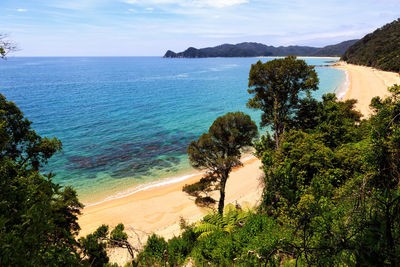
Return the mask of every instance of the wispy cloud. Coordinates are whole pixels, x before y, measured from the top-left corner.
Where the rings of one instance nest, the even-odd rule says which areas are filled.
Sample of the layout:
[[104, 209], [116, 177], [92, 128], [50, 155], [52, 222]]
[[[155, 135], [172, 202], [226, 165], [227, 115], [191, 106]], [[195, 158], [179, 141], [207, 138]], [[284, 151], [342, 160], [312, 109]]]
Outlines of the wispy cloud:
[[251, 1], [247, 0], [194, 0], [190, 1], [184, 0], [123, 0], [124, 3], [135, 5], [176, 5], [184, 7], [196, 7], [200, 8], [207, 7], [221, 8], [233, 6], [248, 3]]
[[151, 0], [0, 0], [0, 18], [2, 31], [8, 31], [23, 49], [20, 55], [110, 55], [162, 55], [166, 49], [181, 51], [190, 46], [201, 47], [217, 45], [223, 43], [237, 43], [245, 41], [254, 41], [272, 45], [307, 45], [322, 46], [360, 37], [400, 16], [400, 0], [323, 0]]

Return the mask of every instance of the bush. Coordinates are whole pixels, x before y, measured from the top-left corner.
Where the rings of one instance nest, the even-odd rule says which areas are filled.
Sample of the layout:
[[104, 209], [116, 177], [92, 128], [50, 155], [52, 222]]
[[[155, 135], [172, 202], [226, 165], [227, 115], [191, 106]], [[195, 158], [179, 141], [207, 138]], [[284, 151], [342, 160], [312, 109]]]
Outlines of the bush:
[[138, 256], [138, 262], [139, 266], [146, 266], [161, 265], [161, 263], [165, 263], [166, 260], [168, 244], [163, 237], [160, 237], [154, 234], [153, 234], [148, 239], [143, 251]]

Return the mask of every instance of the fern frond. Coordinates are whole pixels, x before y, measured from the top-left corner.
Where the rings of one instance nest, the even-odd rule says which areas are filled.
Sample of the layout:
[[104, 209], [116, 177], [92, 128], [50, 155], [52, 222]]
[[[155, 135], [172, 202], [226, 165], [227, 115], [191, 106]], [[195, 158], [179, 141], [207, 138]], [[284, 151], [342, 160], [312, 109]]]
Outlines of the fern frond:
[[219, 230], [219, 226], [218, 228], [216, 225], [205, 222], [201, 222], [194, 230], [196, 233], [200, 233], [211, 232]]

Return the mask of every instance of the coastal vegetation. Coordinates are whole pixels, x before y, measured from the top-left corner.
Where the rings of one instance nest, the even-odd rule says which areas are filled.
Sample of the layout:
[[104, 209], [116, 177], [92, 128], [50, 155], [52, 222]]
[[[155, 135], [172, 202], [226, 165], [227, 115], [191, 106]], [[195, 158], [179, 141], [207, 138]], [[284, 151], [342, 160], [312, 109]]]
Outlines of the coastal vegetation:
[[248, 100], [247, 107], [255, 109], [259, 109], [262, 111], [261, 122], [261, 127], [270, 127], [275, 134], [274, 138], [278, 149], [281, 137], [288, 125], [293, 119], [294, 111], [298, 109], [302, 101], [300, 93], [304, 93], [309, 97], [310, 91], [317, 90], [319, 81], [313, 66], [308, 66], [304, 60], [297, 60], [295, 56], [290, 56], [283, 59], [277, 59], [263, 63], [259, 61], [251, 67], [249, 75], [249, 93], [254, 97]]
[[346, 52], [343, 55], [341, 59], [352, 64], [363, 65], [372, 67], [387, 71], [400, 72], [400, 19], [399, 19], [387, 24], [364, 37], [348, 48]]
[[[370, 104], [374, 114], [368, 119], [361, 120], [361, 114], [354, 109], [356, 100], [339, 101], [334, 94], [325, 94], [320, 102], [308, 96], [289, 114], [292, 119], [284, 122], [284, 129], [278, 146], [272, 135], [266, 134], [255, 144], [256, 154], [262, 161], [264, 173], [264, 192], [261, 205], [254, 211], [247, 212], [240, 220], [233, 219], [231, 208], [222, 214], [218, 213], [208, 215], [200, 222], [194, 225], [184, 225], [182, 235], [169, 241], [157, 236], [152, 237], [152, 247], [163, 247], [158, 253], [147, 247], [140, 255], [147, 255], [145, 263], [139, 260], [134, 262], [140, 266], [152, 265], [157, 266], [167, 265], [174, 266], [189, 263], [200, 266], [208, 265], [215, 266], [375, 266], [395, 266], [399, 265], [400, 234], [399, 229], [400, 189], [399, 163], [400, 101], [400, 86], [395, 85], [389, 90], [391, 94], [387, 99], [374, 98]], [[185, 244], [190, 250], [181, 251], [173, 243]], [[180, 253], [179, 261], [169, 262], [169, 254], [176, 256]], [[242, 207], [236, 207], [237, 214], [242, 214]]]
[[217, 119], [206, 133], [188, 147], [189, 159], [194, 167], [209, 171], [202, 183], [184, 190], [200, 196], [212, 189], [222, 190], [232, 168], [240, 165], [240, 156], [243, 148], [253, 144], [256, 156], [262, 161], [263, 179], [263, 195], [260, 205], [251, 210], [237, 205], [225, 205], [221, 194], [218, 208], [195, 224], [181, 223], [182, 234], [169, 240], [154, 234], [150, 236], [142, 249], [136, 248], [130, 244], [123, 224], [119, 224], [110, 232], [108, 225], [102, 225], [94, 232], [78, 239], [80, 227], [77, 219], [83, 207], [72, 187], [60, 187], [52, 181], [53, 173], [43, 173], [43, 166], [63, 146], [58, 139], [41, 137], [31, 128], [31, 124], [15, 104], [0, 95], [0, 266], [112, 266], [106, 251], [107, 247], [123, 247], [136, 257], [129, 266], [281, 266], [399, 266], [400, 259], [400, 85], [389, 88], [390, 95], [384, 99], [377, 97], [371, 101], [372, 116], [365, 120], [355, 108], [356, 100], [339, 101], [334, 94], [325, 94], [319, 102], [308, 93], [317, 88], [318, 78], [313, 68], [293, 56], [264, 63], [259, 62], [252, 66], [249, 76], [249, 92], [253, 98], [249, 100], [249, 106], [262, 110], [262, 126], [266, 126], [268, 131], [257, 141], [253, 141], [257, 134], [257, 128], [248, 115], [240, 112], [229, 113]]
[[166, 58], [195, 58], [218, 57], [247, 57], [270, 56], [287, 56], [291, 55], [302, 56], [342, 56], [345, 51], [358, 40], [348, 40], [338, 44], [330, 45], [321, 48], [306, 46], [286, 46], [288, 47], [281, 46], [277, 47], [264, 45], [265, 44], [251, 42], [247, 42], [236, 44], [225, 44], [217, 46], [198, 49], [193, 47], [191, 47], [182, 52], [176, 53], [170, 50], [167, 51], [164, 56]]
[[184, 186], [183, 191], [196, 198], [196, 204], [203, 205], [210, 205], [216, 202], [209, 194], [212, 191], [217, 190], [221, 193], [218, 202], [218, 211], [221, 215], [224, 209], [225, 191], [226, 183], [233, 168], [243, 165], [240, 160], [241, 153], [241, 149], [247, 146], [251, 146], [253, 140], [258, 134], [257, 125], [251, 120], [250, 116], [239, 111], [234, 113], [229, 113], [216, 119], [209, 129], [208, 133], [201, 135], [198, 141], [192, 141], [187, 150], [190, 163], [194, 168], [207, 171], [206, 175], [198, 182], [193, 184]]
[[17, 106], [13, 103], [6, 100], [4, 96], [0, 95], [0, 200], [0, 266], [38, 266], [53, 265], [72, 265], [79, 262], [79, 255], [75, 248], [78, 244], [75, 238], [80, 229], [76, 219], [83, 206], [78, 200], [76, 193], [71, 187], [62, 187], [52, 182], [53, 173], [41, 174], [40, 169], [54, 153], [61, 150], [61, 142], [57, 139], [41, 138], [31, 127], [31, 122], [25, 118]]

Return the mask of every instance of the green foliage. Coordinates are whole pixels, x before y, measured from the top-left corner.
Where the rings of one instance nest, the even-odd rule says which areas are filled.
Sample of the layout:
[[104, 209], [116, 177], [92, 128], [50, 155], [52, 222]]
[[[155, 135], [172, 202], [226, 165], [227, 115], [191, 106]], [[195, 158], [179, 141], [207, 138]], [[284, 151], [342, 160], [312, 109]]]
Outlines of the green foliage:
[[269, 139], [265, 139], [257, 147], [257, 154], [262, 156], [263, 167], [265, 174], [265, 186], [262, 208], [275, 217], [284, 225], [293, 225], [295, 234], [291, 244], [294, 249], [292, 256], [306, 264], [325, 265], [397, 265], [399, 261], [397, 254], [399, 241], [398, 218], [400, 209], [399, 184], [400, 163], [399, 159], [400, 135], [399, 119], [400, 109], [400, 86], [395, 86], [390, 89], [392, 96], [384, 100], [375, 97], [371, 105], [376, 114], [367, 121], [360, 121], [360, 113], [353, 111], [354, 101], [338, 102], [333, 95], [325, 95], [322, 102], [311, 104], [318, 108], [305, 114], [314, 112], [313, 121], [308, 119], [307, 123], [311, 128], [287, 131], [284, 135], [283, 140], [278, 149], [274, 150], [268, 145]]
[[225, 193], [225, 185], [231, 171], [234, 167], [241, 165], [240, 159], [241, 153], [241, 149], [247, 146], [251, 146], [253, 140], [258, 134], [257, 126], [248, 115], [241, 112], [229, 113], [216, 119], [209, 129], [208, 133], [204, 133], [197, 141], [192, 141], [187, 150], [190, 163], [196, 169], [206, 170], [207, 174], [199, 182], [192, 185], [186, 185], [182, 190], [197, 198], [196, 204], [212, 204], [216, 201], [208, 196], [208, 192], [219, 189], [220, 193], [220, 197], [218, 203], [218, 211], [222, 214], [224, 205]]
[[[283, 133], [279, 147], [275, 148], [274, 140], [268, 134], [255, 144], [257, 155], [261, 158], [265, 175], [263, 201], [257, 213], [247, 213], [228, 207], [223, 214], [218, 213], [207, 215], [193, 227], [193, 233], [198, 234], [194, 237], [190, 250], [183, 250], [182, 237], [176, 237], [168, 244], [167, 255], [171, 257], [170, 266], [182, 264], [190, 259], [198, 266], [281, 266], [398, 266], [400, 262], [400, 187], [400, 85], [390, 88], [391, 96], [385, 99], [375, 98], [371, 104], [374, 114], [370, 119], [361, 121], [359, 112], [354, 111], [354, 101], [339, 102], [333, 94], [324, 95], [321, 102], [308, 98], [304, 99], [305, 106], [298, 109], [295, 119], [288, 129]], [[163, 265], [166, 261], [158, 260], [156, 264]]]
[[398, 19], [382, 27], [367, 35], [353, 45], [349, 47], [342, 57], [342, 60], [353, 64], [369, 66], [388, 71], [400, 72], [400, 19]]
[[116, 241], [123, 241], [128, 239], [128, 237], [127, 233], [124, 232], [124, 225], [121, 223], [120, 223], [111, 231], [110, 235], [110, 239]]
[[189, 228], [184, 231], [180, 237], [175, 237], [169, 240], [168, 243], [168, 264], [171, 266], [177, 266], [183, 263], [188, 255], [190, 254], [194, 246], [198, 236], [199, 235], [195, 233], [192, 228]]
[[222, 215], [219, 213], [213, 213], [208, 215], [204, 217], [202, 221], [198, 222], [194, 230], [196, 233], [200, 234], [198, 238], [203, 238], [208, 236], [214, 232], [218, 231], [223, 232], [230, 233], [237, 227], [243, 225], [247, 217], [251, 214], [250, 211], [244, 211], [237, 209], [231, 204], [225, 207]]
[[[96, 234], [90, 234], [85, 237], [80, 238], [79, 241], [83, 250], [83, 255], [86, 257], [84, 261], [88, 265], [93, 266], [97, 266], [102, 267], [104, 263], [105, 264], [109, 262], [109, 259], [105, 250], [107, 245], [103, 242], [101, 240]], [[104, 229], [102, 229], [98, 231], [100, 232]]]
[[165, 263], [169, 260], [167, 259], [168, 253], [168, 244], [163, 237], [160, 237], [154, 234], [148, 238], [148, 239], [143, 251], [139, 254], [137, 259], [138, 263], [138, 266], [160, 266], [165, 265]]
[[281, 137], [286, 127], [293, 122], [295, 114], [301, 102], [301, 93], [308, 93], [313, 90], [317, 90], [319, 80], [313, 66], [308, 66], [304, 60], [298, 60], [295, 56], [290, 56], [283, 59], [277, 59], [263, 63], [259, 61], [251, 66], [249, 77], [249, 87], [248, 92], [254, 96], [248, 100], [247, 107], [255, 109], [259, 109], [263, 112], [261, 118], [261, 127], [270, 126], [275, 134], [276, 147], [280, 146], [279, 145]]
[[110, 226], [102, 224], [104, 225], [102, 225], [96, 229], [96, 230], [93, 234], [96, 238], [101, 239], [103, 239], [107, 238], [109, 231], [108, 233], [109, 229], [109, 227]]
[[356, 102], [355, 100], [338, 101], [335, 94], [329, 93], [322, 96], [322, 102], [319, 102], [310, 97], [303, 99], [292, 124], [292, 128], [312, 133], [318, 133], [323, 135], [324, 143], [329, 147], [334, 148], [342, 144], [356, 141], [361, 139], [362, 132], [359, 129], [362, 114], [355, 110], [354, 110]]
[[400, 223], [400, 153], [400, 86], [396, 85], [389, 89], [392, 94], [391, 96], [383, 100], [378, 97], [372, 100], [371, 107], [375, 110], [375, 115], [370, 118], [370, 148], [365, 156], [368, 162], [369, 172], [364, 182], [363, 187], [361, 192], [367, 195], [362, 207], [368, 212], [361, 219], [364, 226], [357, 237], [357, 248], [360, 252], [357, 256], [358, 261], [365, 264], [371, 261], [379, 265], [389, 265], [396, 266], [400, 264], [400, 258], [398, 253], [400, 249]]
[[235, 265], [242, 266], [256, 266], [262, 264], [278, 265], [282, 256], [279, 251], [281, 249], [291, 249], [287, 246], [287, 242], [292, 239], [290, 230], [282, 228], [273, 218], [260, 214], [250, 214], [247, 219], [243, 227], [239, 227], [228, 234], [225, 232], [217, 230], [203, 238], [199, 239], [192, 252], [192, 256], [195, 260], [196, 264], [200, 266], [208, 265], [217, 266], [231, 266]]
[[[184, 192], [196, 198], [195, 200], [195, 204], [199, 206], [208, 207], [212, 207], [216, 202], [214, 199], [207, 195], [213, 190], [214, 185], [217, 181], [217, 177], [210, 175], [206, 176], [202, 178], [198, 182], [188, 185], [187, 184], [182, 188], [183, 192]], [[204, 194], [205, 196], [202, 195]]]
[[6, 101], [5, 97], [0, 94], [0, 228], [0, 266], [32, 266], [55, 265], [77, 265], [80, 259], [77, 249], [79, 245], [74, 238], [80, 229], [76, 219], [83, 205], [79, 202], [75, 191], [69, 187], [62, 188], [52, 182], [53, 174], [42, 175], [39, 170], [53, 154], [61, 149], [61, 142], [56, 139], [43, 138], [31, 129], [31, 122], [25, 118], [22, 113], [14, 103]]
[[37, 135], [35, 131], [31, 129], [31, 122], [25, 118], [23, 114], [16, 105], [12, 102], [7, 101], [3, 95], [0, 95], [0, 159], [8, 159], [10, 160], [19, 167], [38, 169], [47, 163], [48, 159], [53, 156], [56, 152], [61, 150], [61, 142], [57, 139], [42, 138], [41, 136]]
[[[224, 213], [209, 214], [192, 227], [186, 227], [185, 233], [168, 241], [153, 236], [146, 248], [146, 257], [138, 258], [141, 265], [166, 265], [175, 266], [190, 263], [196, 266], [371, 266], [399, 266], [400, 262], [400, 99], [400, 86], [396, 85], [388, 90], [392, 93], [387, 99], [374, 98], [370, 104], [374, 114], [367, 120], [361, 120], [361, 114], [354, 110], [355, 100], [340, 101], [332, 94], [324, 95], [322, 101], [317, 101], [308, 96], [300, 101], [290, 120], [288, 120], [277, 147], [274, 139], [268, 133], [255, 143], [256, 155], [262, 160], [262, 168], [265, 174], [263, 199], [257, 213], [245, 212], [228, 206]], [[185, 187], [185, 191], [195, 197], [199, 191], [207, 192], [210, 181], [206, 179], [197, 184]], [[191, 235], [187, 242], [182, 236], [186, 233]], [[208, 149], [209, 139], [201, 140]]]

